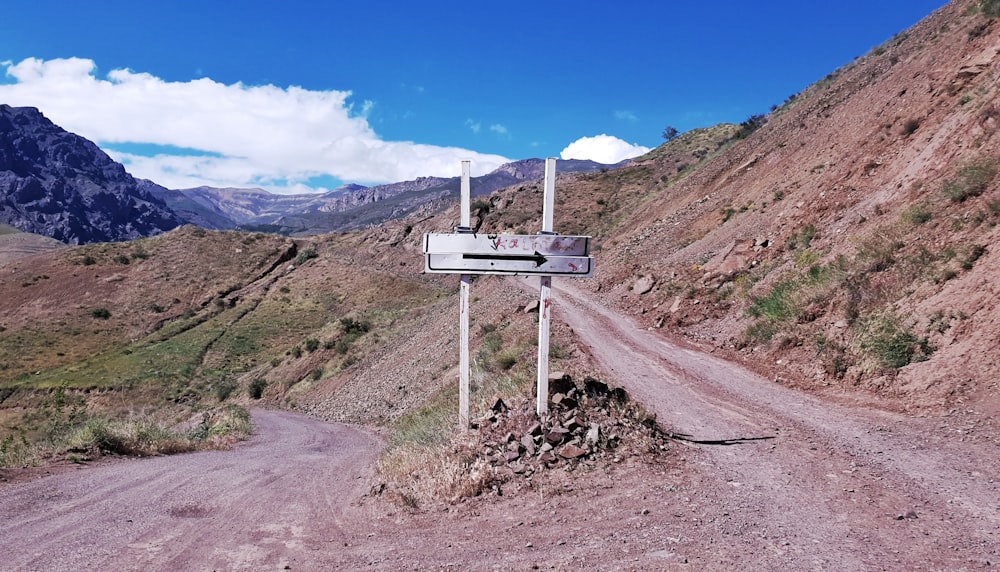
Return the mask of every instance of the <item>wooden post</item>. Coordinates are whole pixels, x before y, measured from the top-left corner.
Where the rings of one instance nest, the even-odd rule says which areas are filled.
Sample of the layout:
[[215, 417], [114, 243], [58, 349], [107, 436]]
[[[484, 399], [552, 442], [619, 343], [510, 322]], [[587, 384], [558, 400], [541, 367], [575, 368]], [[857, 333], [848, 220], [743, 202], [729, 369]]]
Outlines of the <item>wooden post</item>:
[[[538, 353], [536, 411], [539, 416], [548, 412], [548, 364], [551, 308], [551, 276], [541, 276], [540, 283]], [[543, 213], [541, 234], [555, 234], [553, 230], [553, 220], [556, 168], [556, 158], [547, 158], [545, 168]]]
[[[471, 275], [460, 275], [460, 367], [459, 390], [459, 425], [463, 430], [470, 428], [470, 374], [469, 321], [471, 282]], [[460, 198], [461, 220], [458, 232], [471, 232], [470, 200], [471, 194], [471, 161], [465, 160], [460, 164], [462, 169]]]

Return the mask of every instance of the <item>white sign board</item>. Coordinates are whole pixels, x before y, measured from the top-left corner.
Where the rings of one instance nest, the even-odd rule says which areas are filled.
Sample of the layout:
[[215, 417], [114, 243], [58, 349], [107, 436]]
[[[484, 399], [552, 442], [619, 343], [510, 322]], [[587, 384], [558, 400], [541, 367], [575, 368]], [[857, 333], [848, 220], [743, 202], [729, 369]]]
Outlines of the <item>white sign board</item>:
[[431, 234], [424, 235], [425, 272], [434, 273], [491, 274], [588, 277], [593, 275], [593, 258], [589, 256], [589, 236], [477, 234], [466, 233], [450, 234]]

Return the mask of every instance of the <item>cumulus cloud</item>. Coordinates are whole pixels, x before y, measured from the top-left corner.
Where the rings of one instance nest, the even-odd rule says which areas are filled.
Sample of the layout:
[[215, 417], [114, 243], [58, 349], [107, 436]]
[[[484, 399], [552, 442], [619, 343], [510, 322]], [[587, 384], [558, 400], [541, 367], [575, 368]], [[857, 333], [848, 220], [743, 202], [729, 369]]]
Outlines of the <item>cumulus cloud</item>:
[[583, 137], [569, 144], [561, 153], [560, 158], [565, 159], [584, 159], [606, 164], [613, 164], [648, 153], [650, 148], [632, 144], [613, 136], [602, 134], [591, 137]]
[[[453, 147], [442, 147], [403, 141], [383, 141], [366, 120], [375, 103], [366, 99], [355, 110], [350, 91], [317, 91], [294, 87], [227, 85], [205, 78], [182, 82], [168, 82], [150, 74], [121, 69], [110, 71], [105, 78], [97, 78], [95, 61], [79, 58], [44, 60], [29, 58], [18, 63], [0, 62], [13, 82], [0, 84], [0, 101], [16, 106], [35, 106], [56, 124], [106, 147], [125, 149], [128, 144], [151, 144], [163, 151], [153, 155], [121, 151], [108, 154], [125, 163], [130, 173], [174, 189], [204, 185], [224, 187], [261, 187], [277, 192], [308, 191], [308, 180], [328, 175], [347, 182], [379, 183], [409, 180], [421, 176], [456, 176], [461, 160], [471, 160], [477, 175], [491, 171], [510, 159]], [[170, 153], [173, 148], [190, 150], [185, 153]]]

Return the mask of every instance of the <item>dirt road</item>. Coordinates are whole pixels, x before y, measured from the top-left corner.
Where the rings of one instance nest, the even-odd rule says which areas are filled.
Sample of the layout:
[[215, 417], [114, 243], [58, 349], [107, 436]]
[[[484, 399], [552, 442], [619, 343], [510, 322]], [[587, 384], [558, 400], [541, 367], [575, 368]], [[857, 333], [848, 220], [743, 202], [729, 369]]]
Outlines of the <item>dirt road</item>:
[[997, 448], [992, 442], [966, 443], [943, 432], [939, 420], [904, 417], [863, 408], [839, 406], [781, 386], [707, 354], [669, 343], [654, 333], [638, 328], [632, 320], [589, 302], [585, 295], [565, 283], [559, 285], [556, 315], [574, 329], [602, 367], [656, 413], [665, 425], [702, 443], [696, 452], [698, 529], [706, 541], [702, 560], [735, 570], [965, 570], [1000, 565], [1000, 467]]
[[45, 571], [76, 570], [236, 570], [327, 569], [341, 557], [335, 547], [342, 547], [360, 519], [356, 503], [370, 484], [370, 469], [381, 446], [380, 440], [359, 429], [320, 422], [297, 415], [260, 410], [253, 415], [260, 434], [231, 451], [203, 453], [116, 463], [59, 474], [27, 483], [0, 488], [0, 569]]

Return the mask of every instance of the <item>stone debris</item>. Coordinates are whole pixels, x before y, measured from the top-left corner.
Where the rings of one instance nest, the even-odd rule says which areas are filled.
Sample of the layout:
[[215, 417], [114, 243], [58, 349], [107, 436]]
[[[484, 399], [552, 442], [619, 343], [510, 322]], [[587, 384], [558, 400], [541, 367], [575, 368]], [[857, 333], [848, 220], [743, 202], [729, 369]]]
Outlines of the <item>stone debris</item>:
[[602, 459], [614, 464], [629, 456], [662, 455], [667, 449], [667, 437], [656, 424], [655, 418], [629, 399], [628, 394], [620, 388], [613, 388], [598, 380], [587, 376], [580, 387], [566, 374], [557, 371], [551, 376], [549, 413], [540, 416], [536, 415], [534, 400], [519, 398], [508, 403], [501, 399], [497, 399], [485, 417], [474, 420], [473, 426], [478, 428], [477, 456], [493, 468], [499, 481], [516, 476], [526, 478], [545, 469], [582, 463], [592, 464]]

